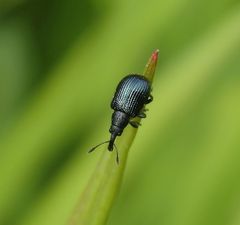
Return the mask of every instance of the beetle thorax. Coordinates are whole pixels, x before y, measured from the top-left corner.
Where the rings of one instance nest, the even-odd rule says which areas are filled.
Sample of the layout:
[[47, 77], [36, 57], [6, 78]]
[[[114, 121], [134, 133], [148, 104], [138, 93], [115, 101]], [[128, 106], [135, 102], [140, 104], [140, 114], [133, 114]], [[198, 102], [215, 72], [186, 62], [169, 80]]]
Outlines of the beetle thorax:
[[109, 131], [111, 132], [109, 133], [115, 133], [115, 135], [120, 136], [123, 130], [127, 125], [129, 121], [130, 117], [126, 113], [119, 111], [114, 111], [114, 113], [112, 115], [112, 122], [111, 127]]

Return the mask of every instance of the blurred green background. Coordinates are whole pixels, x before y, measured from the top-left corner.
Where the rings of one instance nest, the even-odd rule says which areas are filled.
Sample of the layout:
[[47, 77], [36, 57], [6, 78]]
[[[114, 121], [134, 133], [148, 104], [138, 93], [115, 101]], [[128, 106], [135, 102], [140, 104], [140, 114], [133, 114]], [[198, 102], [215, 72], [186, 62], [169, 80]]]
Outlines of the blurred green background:
[[123, 76], [129, 73], [141, 73], [152, 51], [159, 47], [159, 61], [153, 87], [154, 102], [150, 104], [147, 119], [143, 120], [131, 150], [122, 188], [108, 221], [108, 225], [158, 224], [165, 225], [240, 225], [240, 93], [240, 0], [204, 1], [176, 0], [163, 1], [155, 0], [145, 1], [127, 0], [118, 1], [72, 0], [1, 0], [0, 5], [0, 177], [0, 225], [64, 225], [79, 197], [101, 153], [101, 149], [90, 156], [86, 154], [88, 149], [109, 137], [108, 129], [110, 124], [111, 112], [109, 105], [116, 85]]

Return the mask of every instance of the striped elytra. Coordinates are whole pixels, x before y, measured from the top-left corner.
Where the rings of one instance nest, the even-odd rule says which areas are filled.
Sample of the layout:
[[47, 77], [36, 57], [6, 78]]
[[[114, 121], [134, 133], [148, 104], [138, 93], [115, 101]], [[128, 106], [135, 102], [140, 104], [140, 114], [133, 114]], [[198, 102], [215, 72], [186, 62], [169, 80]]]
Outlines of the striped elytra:
[[123, 78], [118, 85], [113, 99], [110, 107], [116, 111], [120, 111], [123, 112], [127, 114], [131, 117], [135, 117], [143, 107], [145, 103], [147, 103], [149, 95], [150, 95], [151, 87], [150, 83], [145, 77], [141, 75], [133, 74], [134, 75], [129, 75]]

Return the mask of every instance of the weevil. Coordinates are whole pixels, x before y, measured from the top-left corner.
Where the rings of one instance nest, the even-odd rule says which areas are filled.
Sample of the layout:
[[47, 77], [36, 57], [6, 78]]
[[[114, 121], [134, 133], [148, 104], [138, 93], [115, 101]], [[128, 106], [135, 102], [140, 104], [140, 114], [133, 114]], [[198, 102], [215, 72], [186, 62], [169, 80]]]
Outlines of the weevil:
[[150, 103], [153, 99], [151, 93], [151, 83], [147, 78], [142, 75], [136, 74], [131, 74], [124, 77], [119, 83], [117, 87], [113, 98], [111, 103], [111, 107], [114, 111], [112, 115], [111, 125], [109, 131], [111, 133], [110, 140], [101, 143], [89, 150], [89, 153], [93, 151], [98, 147], [103, 144], [108, 143], [108, 150], [112, 152], [115, 146], [117, 155], [116, 160], [119, 164], [118, 150], [114, 142], [117, 136], [121, 136], [122, 133], [125, 127], [129, 124], [136, 128], [142, 124], [132, 119], [136, 117], [144, 118], [146, 117], [144, 105]]

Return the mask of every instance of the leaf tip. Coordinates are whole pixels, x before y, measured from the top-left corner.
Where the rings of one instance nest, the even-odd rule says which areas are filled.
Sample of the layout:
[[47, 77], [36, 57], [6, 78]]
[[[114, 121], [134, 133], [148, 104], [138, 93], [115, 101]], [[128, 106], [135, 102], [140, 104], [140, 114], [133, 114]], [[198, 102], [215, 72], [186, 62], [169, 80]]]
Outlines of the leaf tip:
[[152, 82], [156, 67], [158, 59], [158, 55], [159, 51], [157, 48], [152, 54], [145, 68], [144, 75], [146, 77]]
[[152, 54], [151, 59], [153, 60], [151, 61], [157, 62], [158, 58], [159, 49], [156, 49]]

